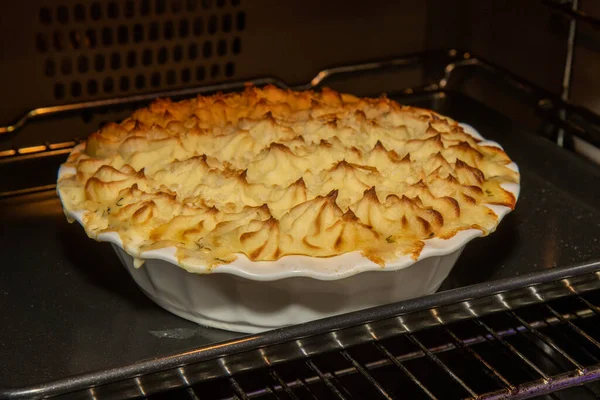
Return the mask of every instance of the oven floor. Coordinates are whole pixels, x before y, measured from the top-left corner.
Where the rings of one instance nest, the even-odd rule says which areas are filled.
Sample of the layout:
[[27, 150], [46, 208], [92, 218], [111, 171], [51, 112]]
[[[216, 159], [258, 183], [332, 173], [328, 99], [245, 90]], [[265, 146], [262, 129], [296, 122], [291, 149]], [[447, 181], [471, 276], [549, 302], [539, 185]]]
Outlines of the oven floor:
[[[89, 240], [79, 225], [67, 223], [54, 190], [0, 199], [2, 265], [0, 276], [0, 387], [25, 387], [88, 372], [111, 368], [143, 360], [181, 353], [188, 349], [236, 338], [239, 334], [201, 327], [168, 313], [146, 298], [129, 276], [108, 244]], [[520, 168], [522, 176], [522, 192], [515, 211], [507, 216], [493, 235], [483, 239], [477, 239], [466, 248], [441, 290], [589, 261], [600, 256], [600, 168], [531, 133], [524, 132], [503, 116], [466, 96], [451, 92], [398, 99], [404, 103], [430, 108], [473, 126], [485, 137], [499, 142]], [[64, 157], [56, 157], [53, 164], [57, 168]], [[44, 163], [53, 165], [51, 159]]]

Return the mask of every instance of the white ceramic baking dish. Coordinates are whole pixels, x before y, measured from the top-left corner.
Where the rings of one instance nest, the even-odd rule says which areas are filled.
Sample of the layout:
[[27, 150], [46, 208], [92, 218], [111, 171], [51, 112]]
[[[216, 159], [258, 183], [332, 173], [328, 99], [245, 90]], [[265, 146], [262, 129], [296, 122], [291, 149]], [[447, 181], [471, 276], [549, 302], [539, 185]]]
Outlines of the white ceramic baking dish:
[[[275, 261], [252, 262], [242, 255], [232, 263], [220, 266], [210, 271], [201, 265], [181, 265], [176, 258], [174, 248], [148, 251], [135, 256], [145, 262], [137, 268], [132, 249], [125, 249], [117, 233], [101, 233], [96, 240], [110, 242], [130, 274], [146, 295], [163, 308], [179, 316], [206, 326], [235, 331], [254, 333], [422, 296], [435, 292], [448, 275], [466, 244], [475, 237], [481, 236], [481, 230], [470, 229], [458, 233], [450, 239], [433, 238], [426, 241], [418, 260], [402, 257], [383, 268], [356, 252], [328, 258], [313, 258], [305, 256], [287, 256]], [[511, 210], [506, 207], [490, 205], [500, 220]], [[516, 183], [502, 186], [518, 198], [520, 187]], [[479, 139], [484, 139], [470, 125], [462, 124], [466, 132]], [[81, 224], [83, 212], [74, 211], [67, 213]], [[483, 145], [500, 147], [496, 142], [484, 141]], [[71, 172], [61, 167], [58, 178]], [[515, 163], [510, 166], [518, 171]]]

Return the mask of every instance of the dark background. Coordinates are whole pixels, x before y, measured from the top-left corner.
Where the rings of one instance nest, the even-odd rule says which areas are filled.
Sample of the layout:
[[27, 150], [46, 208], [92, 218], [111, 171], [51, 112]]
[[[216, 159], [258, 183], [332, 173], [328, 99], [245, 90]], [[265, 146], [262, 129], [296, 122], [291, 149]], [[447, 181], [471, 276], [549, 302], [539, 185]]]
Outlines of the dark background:
[[[431, 50], [456, 48], [490, 60], [555, 93], [560, 95], [566, 54], [569, 19], [553, 11], [540, 0], [464, 1], [360, 1], [352, 0], [283, 2], [274, 0], [123, 0], [83, 1], [79, 0], [1, 2], [0, 7], [0, 55], [0, 86], [4, 98], [0, 112], [0, 125], [8, 125], [33, 108], [203, 85], [232, 80], [237, 81], [266, 76], [276, 77], [291, 85], [308, 83], [322, 68]], [[578, 24], [572, 86], [572, 101], [600, 113], [598, 72], [600, 33], [584, 23]], [[50, 126], [44, 129], [28, 130], [0, 139], [0, 150], [73, 139], [73, 131], [84, 137], [102, 122], [102, 116], [88, 114], [77, 124], [57, 132]], [[522, 107], [513, 100], [506, 100], [499, 89], [473, 84], [466, 92], [508, 113], [515, 113], [527, 124], [527, 118], [518, 115]], [[397, 77], [398, 88], [419, 85], [438, 78], [423, 70], [407, 70]], [[596, 2], [583, 0], [579, 2], [580, 10], [596, 15], [600, 13], [600, 5]]]

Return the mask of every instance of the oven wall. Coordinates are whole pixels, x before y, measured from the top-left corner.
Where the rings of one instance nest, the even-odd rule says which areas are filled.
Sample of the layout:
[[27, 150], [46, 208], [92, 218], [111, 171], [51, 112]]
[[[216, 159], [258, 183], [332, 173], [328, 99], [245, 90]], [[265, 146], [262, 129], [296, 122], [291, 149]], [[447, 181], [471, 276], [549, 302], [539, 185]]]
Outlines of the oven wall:
[[[320, 70], [327, 67], [430, 50], [457, 48], [484, 57], [556, 93], [560, 93], [569, 20], [552, 12], [539, 1], [504, 0], [491, 2], [468, 0], [450, 2], [441, 0], [413, 1], [366, 1], [348, 0], [285, 2], [273, 0], [113, 0], [99, 1], [61, 0], [49, 1], [31, 0], [26, 2], [3, 2], [0, 6], [0, 29], [5, 40], [0, 41], [0, 83], [6, 100], [0, 110], [0, 124], [8, 124], [31, 108], [152, 92], [158, 89], [171, 89], [265, 76], [276, 77], [292, 85], [306, 83]], [[590, 44], [584, 33], [581, 54], [576, 57], [573, 94], [577, 100], [597, 108], [598, 96], [590, 95], [587, 89], [597, 83], [592, 68], [585, 62]], [[484, 100], [501, 103], [507, 114], [519, 116], [523, 109], [506, 88], [490, 86], [478, 81], [462, 82], [471, 94]], [[39, 144], [49, 140], [48, 133], [37, 130], [24, 135], [14, 135], [0, 140], [0, 148]], [[397, 88], [423, 84], [429, 77], [422, 71], [411, 70], [398, 75]], [[74, 127], [80, 135], [94, 129], [98, 119], [88, 118], [87, 123]], [[363, 90], [374, 92], [387, 89], [374, 86]], [[68, 133], [52, 133], [66, 139]], [[535, 117], [523, 116], [525, 120], [535, 121]]]
[[[586, 107], [600, 115], [600, 31], [585, 23], [579, 23], [577, 28], [576, 39], [576, 45], [573, 64], [573, 77], [571, 94], [573, 101]], [[600, 2], [588, 1], [580, 1], [582, 11], [589, 15], [600, 18]]]
[[[370, 2], [351, 0], [284, 2], [273, 0], [134, 1], [124, 0], [105, 1], [59, 0], [39, 1], [2, 2], [0, 16], [2, 36], [11, 39], [0, 41], [0, 74], [4, 94], [12, 100], [4, 103], [0, 113], [0, 122], [6, 124], [32, 108], [36, 107], [142, 93], [162, 89], [201, 85], [228, 80], [241, 80], [264, 76], [275, 76], [290, 84], [307, 83], [319, 70], [330, 66], [422, 51], [432, 45], [444, 47], [461, 41], [461, 14], [441, 0], [388, 2], [382, 0]], [[190, 46], [197, 49], [190, 55]]]
[[[467, 49], [477, 56], [505, 69], [555, 94], [561, 93], [567, 47], [569, 20], [545, 7], [541, 1], [524, 1], [504, 0], [489, 2], [473, 0], [469, 2], [467, 22], [469, 29], [466, 35]], [[535, 113], [531, 103], [537, 99], [524, 97], [522, 93], [501, 80], [494, 79], [490, 74], [469, 74], [469, 79], [463, 83], [463, 89], [472, 96], [501, 111], [531, 129], [540, 130], [540, 120]]]

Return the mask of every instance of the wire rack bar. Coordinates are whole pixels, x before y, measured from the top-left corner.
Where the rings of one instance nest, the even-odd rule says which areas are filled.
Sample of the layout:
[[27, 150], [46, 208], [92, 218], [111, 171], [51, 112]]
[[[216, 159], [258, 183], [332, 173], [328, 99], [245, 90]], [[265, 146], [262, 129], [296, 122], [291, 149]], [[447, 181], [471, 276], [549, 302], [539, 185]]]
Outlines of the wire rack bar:
[[492, 376], [498, 380], [509, 390], [514, 390], [514, 385], [503, 376], [499, 371], [494, 368], [475, 351], [471, 346], [467, 346], [463, 341], [452, 332], [449, 328], [445, 327], [444, 330], [451, 338], [454, 343], [458, 348], [462, 349], [468, 353], [472, 356], [484, 366], [486, 371]]
[[424, 386], [420, 380], [411, 373], [393, 354], [390, 353], [388, 349], [383, 346], [380, 342], [376, 341], [372, 343], [375, 347], [377, 349], [382, 353], [408, 377], [411, 381], [417, 385], [426, 396], [433, 400], [437, 400], [437, 397], [433, 395], [426, 386]]
[[549, 381], [550, 379], [545, 373], [530, 360], [513, 346], [505, 340], [495, 331], [486, 324], [480, 319], [474, 319], [475, 323], [487, 331], [491, 336], [514, 356], [521, 360], [540, 376], [544, 381]]
[[279, 390], [271, 384], [268, 384], [266, 389], [275, 399], [279, 399], [281, 398], [278, 393], [279, 393]]
[[291, 388], [289, 386], [279, 375], [274, 369], [270, 368], [269, 371], [270, 376], [274, 379], [288, 396], [293, 400], [298, 400], [298, 398]]
[[56, 188], [56, 184], [49, 184], [51, 185], [46, 185], [38, 186], [30, 188], [16, 190], [12, 191], [0, 192], [0, 198], [30, 194], [39, 192], [44, 191], [51, 190]]
[[379, 393], [385, 398], [389, 400], [393, 400], [393, 397], [389, 394], [387, 392], [381, 385], [368, 371], [368, 370], [349, 354], [347, 351], [343, 350], [340, 353], [346, 360], [350, 362], [353, 366], [361, 375], [367, 379], [372, 386], [376, 388]]
[[189, 387], [191, 388], [187, 388], [186, 392], [191, 400], [200, 400], [200, 399], [193, 388]]
[[482, 395], [476, 398], [478, 400], [492, 400], [505, 399], [518, 400], [531, 398], [550, 394], [554, 392], [574, 386], [581, 385], [600, 379], [600, 364], [590, 367], [582, 374], [577, 371], [571, 371], [561, 374], [553, 376], [551, 380], [540, 379], [517, 386], [516, 390], [509, 394], [504, 391], [495, 392]]
[[412, 334], [407, 334], [406, 336], [413, 344], [417, 345], [426, 356], [426, 357], [432, 361], [437, 365], [449, 376], [471, 395], [471, 396], [475, 397], [478, 395], [461, 379], [445, 364], [435, 355], [422, 343]]
[[536, 329], [530, 324], [518, 315], [513, 311], [506, 312], [511, 316], [517, 320], [523, 326], [530, 332], [536, 336], [540, 340], [562, 356], [572, 364], [576, 369], [582, 373], [584, 372], [585, 368], [568, 354], [568, 353], [558, 346], [553, 340]]
[[[564, 324], [568, 326], [572, 330], [579, 335], [583, 337], [597, 348], [600, 349], [600, 342], [599, 342], [588, 334], [583, 330], [573, 323], [572, 321], [568, 320], [562, 315], [549, 305], [545, 304], [545, 308], [549, 310], [552, 314]], [[591, 356], [596, 359], [593, 355]]]
[[580, 295], [578, 294], [577, 293], [576, 297], [579, 301], [586, 305], [595, 315], [600, 316], [600, 308], [590, 302]]
[[234, 377], [229, 377], [228, 379], [230, 384], [233, 391], [239, 399], [244, 400], [249, 400], [249, 397], [242, 388], [241, 386]]
[[346, 397], [333, 383], [316, 365], [313, 361], [309, 359], [310, 360], [306, 360], [306, 364], [312, 371], [316, 373], [319, 378], [330, 390], [338, 399], [343, 400], [351, 396]]
[[303, 378], [298, 378], [295, 382], [300, 386], [309, 394], [312, 399], [318, 400], [318, 398], [312, 390], [309, 384], [307, 384]]

